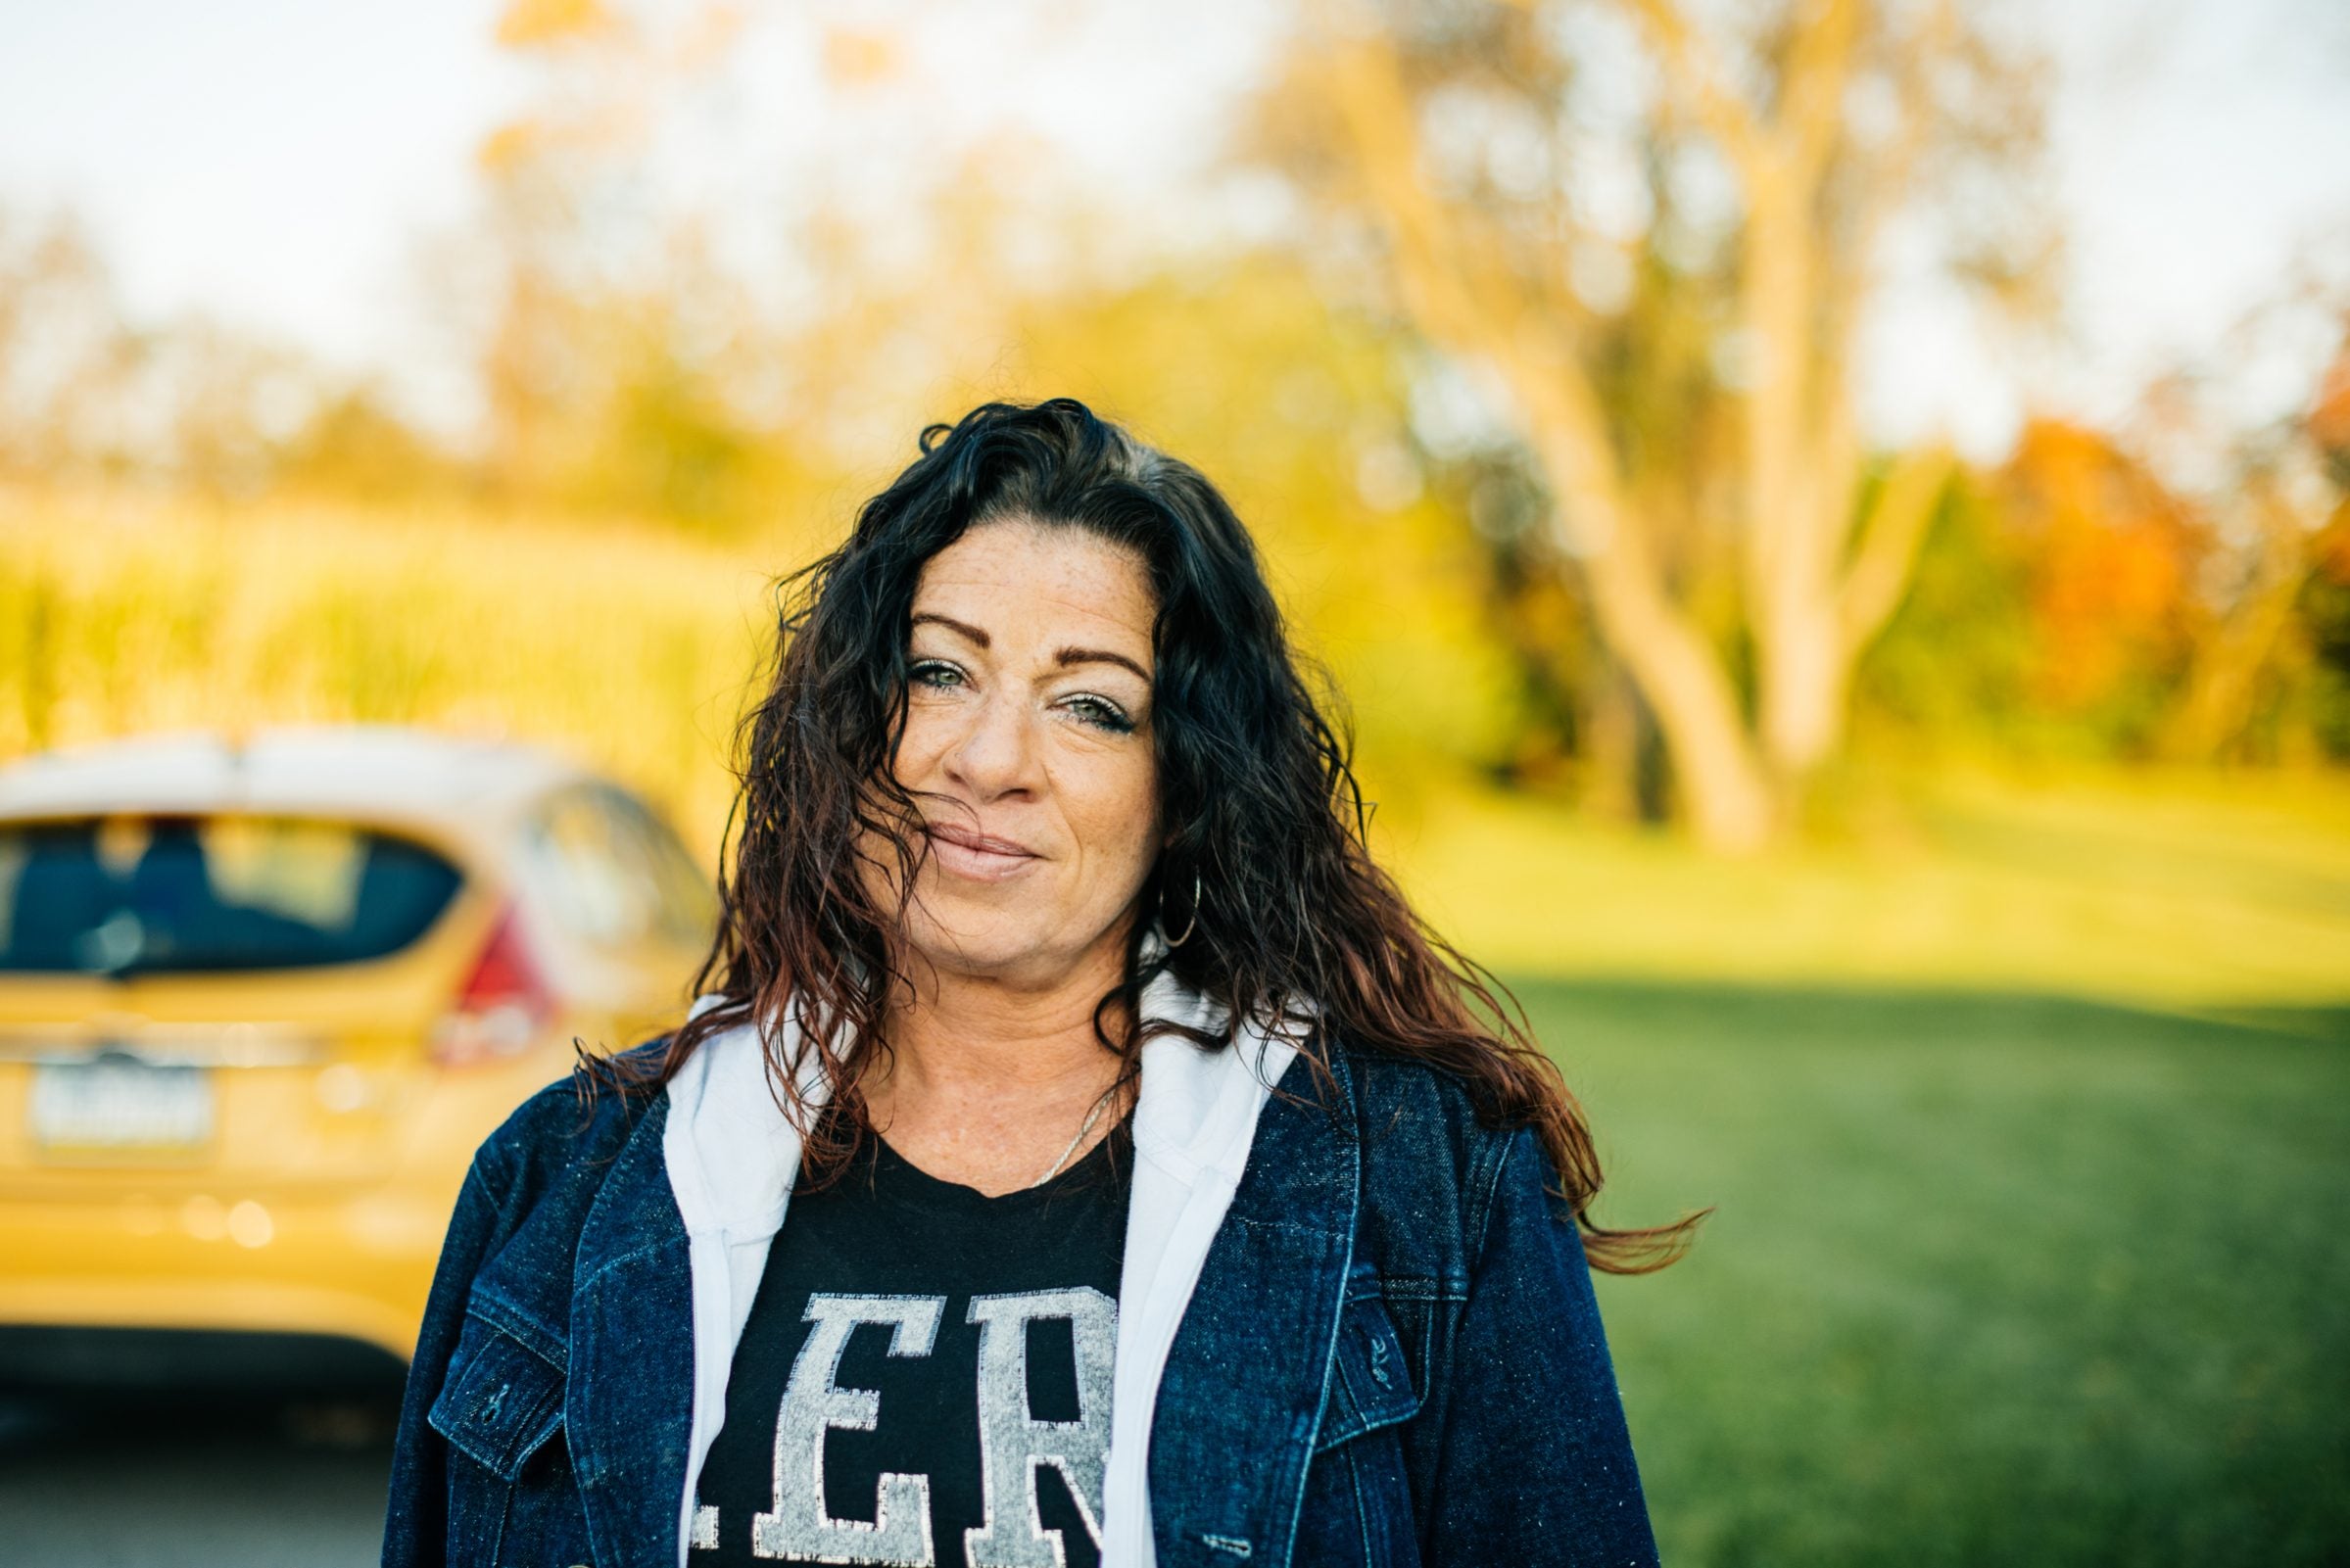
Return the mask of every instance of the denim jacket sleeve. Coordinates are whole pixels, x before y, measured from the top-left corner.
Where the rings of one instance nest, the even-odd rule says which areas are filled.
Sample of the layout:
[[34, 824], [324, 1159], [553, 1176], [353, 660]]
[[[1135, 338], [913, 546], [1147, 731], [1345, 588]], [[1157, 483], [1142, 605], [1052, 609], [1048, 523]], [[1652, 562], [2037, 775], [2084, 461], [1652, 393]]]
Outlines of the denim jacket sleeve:
[[1431, 1564], [1654, 1565], [1656, 1550], [1577, 1225], [1544, 1187], [1550, 1164], [1530, 1128], [1509, 1135], [1449, 1361], [1448, 1422], [1424, 1535]]
[[435, 1568], [447, 1561], [450, 1446], [426, 1416], [446, 1378], [464, 1318], [468, 1287], [495, 1244], [503, 1210], [483, 1171], [483, 1155], [477, 1154], [464, 1178], [433, 1279], [415, 1352], [409, 1366], [397, 1431], [382, 1555], [382, 1568]]

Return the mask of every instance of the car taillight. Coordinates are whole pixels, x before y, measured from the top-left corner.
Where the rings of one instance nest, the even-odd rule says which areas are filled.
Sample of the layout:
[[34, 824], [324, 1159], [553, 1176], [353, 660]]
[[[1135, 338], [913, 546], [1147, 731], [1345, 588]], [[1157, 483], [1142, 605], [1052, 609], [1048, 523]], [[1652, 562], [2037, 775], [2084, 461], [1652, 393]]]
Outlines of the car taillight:
[[553, 1000], [528, 951], [512, 905], [501, 911], [483, 950], [449, 1013], [434, 1026], [430, 1054], [444, 1066], [460, 1067], [515, 1055], [529, 1048], [553, 1014]]

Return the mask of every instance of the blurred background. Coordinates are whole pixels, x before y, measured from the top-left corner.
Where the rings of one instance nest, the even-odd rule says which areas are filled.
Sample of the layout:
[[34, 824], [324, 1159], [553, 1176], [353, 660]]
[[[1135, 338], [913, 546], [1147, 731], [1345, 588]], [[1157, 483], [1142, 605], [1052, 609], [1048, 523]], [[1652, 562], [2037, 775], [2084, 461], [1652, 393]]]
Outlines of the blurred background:
[[[1598, 1123], [1615, 1224], [1718, 1207], [1685, 1263], [1600, 1289], [1659, 1539], [1671, 1563], [2321, 1563], [2350, 1546], [2350, 13], [2332, 0], [1599, 0], [995, 1], [416, 0], [397, 7], [0, 0], [0, 1317], [19, 1328], [254, 1329], [399, 1344], [470, 1141], [563, 1059], [507, 1049], [501, 1027], [618, 1045], [682, 996], [690, 962], [646, 958], [639, 996], [578, 1000], [554, 951], [588, 853], [654, 887], [629, 940], [694, 928], [667, 837], [707, 874], [727, 817], [731, 733], [773, 634], [775, 579], [826, 549], [935, 421], [988, 399], [1074, 395], [1207, 470], [1256, 531], [1300, 639], [1347, 699], [1379, 845], [1436, 926], [1511, 979]], [[389, 1440], [384, 1392], [173, 1377], [177, 1341], [148, 1337], [103, 1397], [30, 1386], [0, 1407], [0, 1529], [29, 1562], [372, 1562]], [[354, 949], [268, 958], [125, 1003], [156, 922], [106, 902], [42, 960], [28, 866], [72, 863], [123, 899], [174, 822], [198, 822], [215, 888], [316, 886], [398, 820], [454, 867], [449, 964], [409, 1041], [339, 1036], [319, 978], [410, 961]], [[264, 1170], [233, 1140], [379, 1104], [441, 1131], [404, 1134], [405, 1239], [372, 1220], [368, 1317], [250, 1307], [258, 1278], [338, 1289], [353, 1231], [286, 1262], [304, 1215], [358, 1212], [373, 1164], [317, 1198], [297, 1138]], [[376, 742], [506, 759], [520, 858], [450, 837], [474, 795], [365, 760]], [[202, 757], [357, 725], [338, 784], [235, 790]], [[257, 1017], [304, 1042], [264, 1061], [216, 1043]], [[286, 826], [341, 813], [332, 855]], [[276, 824], [261, 860], [221, 821]]]

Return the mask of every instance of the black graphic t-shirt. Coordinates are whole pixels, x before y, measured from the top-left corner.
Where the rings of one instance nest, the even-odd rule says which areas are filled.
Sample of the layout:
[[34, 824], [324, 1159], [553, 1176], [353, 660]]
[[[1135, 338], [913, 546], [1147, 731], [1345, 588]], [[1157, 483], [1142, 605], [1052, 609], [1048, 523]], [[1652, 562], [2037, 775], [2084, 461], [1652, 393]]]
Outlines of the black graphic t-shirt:
[[1085, 1157], [1042, 1186], [992, 1197], [922, 1172], [877, 1138], [831, 1186], [794, 1194], [771, 1250], [730, 1374], [724, 1420], [698, 1478], [689, 1559], [694, 1568], [777, 1561], [986, 1568], [1094, 1568], [1099, 1563], [1104, 1472], [1130, 1162], [1129, 1128], [1123, 1122]]

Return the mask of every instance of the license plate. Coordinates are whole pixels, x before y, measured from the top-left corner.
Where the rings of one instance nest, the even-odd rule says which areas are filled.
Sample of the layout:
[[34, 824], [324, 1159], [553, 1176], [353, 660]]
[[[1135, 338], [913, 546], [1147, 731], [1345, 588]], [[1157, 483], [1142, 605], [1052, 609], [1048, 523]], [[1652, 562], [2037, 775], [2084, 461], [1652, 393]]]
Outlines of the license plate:
[[134, 1061], [102, 1059], [91, 1063], [37, 1063], [30, 1101], [30, 1128], [34, 1144], [54, 1152], [168, 1153], [191, 1151], [211, 1140], [215, 1117], [213, 1085], [207, 1069], [188, 1067], [160, 1067]]

